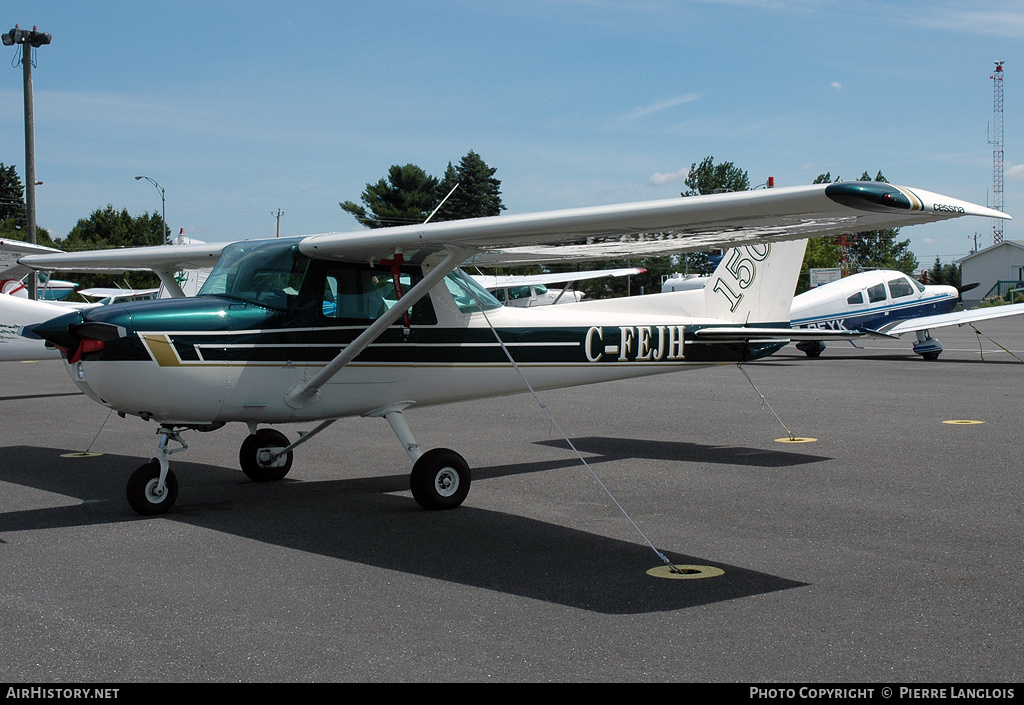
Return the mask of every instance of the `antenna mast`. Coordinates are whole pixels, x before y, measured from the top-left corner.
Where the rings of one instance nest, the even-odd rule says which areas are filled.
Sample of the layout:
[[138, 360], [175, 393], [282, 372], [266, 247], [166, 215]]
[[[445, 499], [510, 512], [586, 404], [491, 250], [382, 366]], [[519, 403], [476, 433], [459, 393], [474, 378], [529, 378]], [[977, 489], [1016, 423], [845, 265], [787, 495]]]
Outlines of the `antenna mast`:
[[[993, 209], [1003, 211], [1003, 175], [1004, 171], [1003, 154], [1003, 61], [996, 61], [994, 72], [990, 77], [993, 81], [994, 93], [993, 103], [994, 107], [993, 130], [993, 136], [989, 143], [993, 145]], [[1002, 220], [993, 220], [993, 246], [1003, 243], [1003, 229]]]

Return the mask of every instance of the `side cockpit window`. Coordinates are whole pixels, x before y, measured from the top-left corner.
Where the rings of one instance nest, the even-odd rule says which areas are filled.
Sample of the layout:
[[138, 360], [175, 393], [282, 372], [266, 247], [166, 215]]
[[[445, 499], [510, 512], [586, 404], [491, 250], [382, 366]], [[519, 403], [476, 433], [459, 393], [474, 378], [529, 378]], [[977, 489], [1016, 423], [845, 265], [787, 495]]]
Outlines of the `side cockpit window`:
[[852, 295], [847, 298], [847, 303], [851, 305], [860, 305], [864, 303], [864, 293], [859, 291]]
[[888, 284], [891, 295], [893, 299], [899, 298], [912, 295], [914, 293], [914, 289], [909, 280], [904, 277], [889, 280]]
[[[352, 265], [341, 265], [328, 269], [324, 281], [321, 312], [324, 317], [340, 321], [366, 322], [375, 320], [388, 310], [399, 304], [400, 296], [396, 288], [392, 273], [389, 269]], [[436, 317], [428, 296], [421, 299], [410, 308], [410, 323], [426, 325], [436, 324]], [[403, 296], [422, 278], [419, 272], [402, 270], [399, 276], [399, 286]]]

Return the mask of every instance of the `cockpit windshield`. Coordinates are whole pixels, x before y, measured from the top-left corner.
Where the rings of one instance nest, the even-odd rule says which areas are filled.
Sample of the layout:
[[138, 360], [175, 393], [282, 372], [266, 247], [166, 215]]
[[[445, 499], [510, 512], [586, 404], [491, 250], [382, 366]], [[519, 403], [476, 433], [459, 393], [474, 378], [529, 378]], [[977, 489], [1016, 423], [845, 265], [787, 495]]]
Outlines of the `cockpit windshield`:
[[310, 260], [298, 251], [298, 240], [283, 240], [236, 243], [225, 248], [220, 259], [201, 289], [198, 295], [220, 295], [259, 305], [280, 309], [288, 309], [299, 292]]

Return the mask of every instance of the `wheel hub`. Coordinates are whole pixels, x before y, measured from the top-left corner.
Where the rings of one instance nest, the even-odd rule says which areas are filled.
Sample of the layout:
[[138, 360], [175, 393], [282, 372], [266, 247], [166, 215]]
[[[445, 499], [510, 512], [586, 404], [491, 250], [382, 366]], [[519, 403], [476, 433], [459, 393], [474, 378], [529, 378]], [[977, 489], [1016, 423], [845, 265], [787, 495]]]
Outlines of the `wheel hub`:
[[158, 478], [154, 478], [148, 482], [145, 489], [146, 499], [155, 504], [158, 504], [165, 499], [167, 490], [166, 484], [162, 487]]
[[439, 495], [445, 497], [449, 497], [453, 495], [457, 492], [459, 485], [459, 474], [452, 468], [444, 468], [439, 471], [435, 477], [435, 488]]

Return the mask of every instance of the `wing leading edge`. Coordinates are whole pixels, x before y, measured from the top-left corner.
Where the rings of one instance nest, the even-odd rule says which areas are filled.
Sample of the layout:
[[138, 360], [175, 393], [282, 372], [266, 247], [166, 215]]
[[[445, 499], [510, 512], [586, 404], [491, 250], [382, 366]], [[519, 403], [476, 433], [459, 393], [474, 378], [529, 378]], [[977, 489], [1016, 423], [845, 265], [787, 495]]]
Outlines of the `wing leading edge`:
[[[463, 250], [471, 263], [491, 265], [667, 255], [769, 241], [780, 241], [933, 222], [967, 215], [1008, 219], [1005, 213], [938, 194], [876, 182], [842, 182], [829, 184], [770, 189], [492, 217], [301, 237], [300, 250], [313, 257], [355, 262], [378, 261], [401, 251], [407, 263], [422, 263], [453, 250]], [[207, 268], [215, 264], [227, 242], [26, 256], [19, 263], [38, 269], [85, 271], [148, 269], [169, 271]]]
[[486, 265], [664, 255], [776, 240], [788, 240], [933, 222], [968, 215], [1008, 219], [1004, 213], [949, 197], [878, 182], [843, 182], [839, 183], [717, 194], [664, 200], [434, 223], [357, 232], [315, 235], [304, 238], [299, 248], [309, 255], [330, 259], [372, 261], [400, 250], [407, 261], [422, 261], [452, 246], [477, 252], [471, 262]]
[[912, 319], [880, 328], [879, 332], [893, 336], [897, 336], [907, 333], [953, 326], [960, 326], [980, 321], [1024, 314], [1024, 303], [973, 309]]

